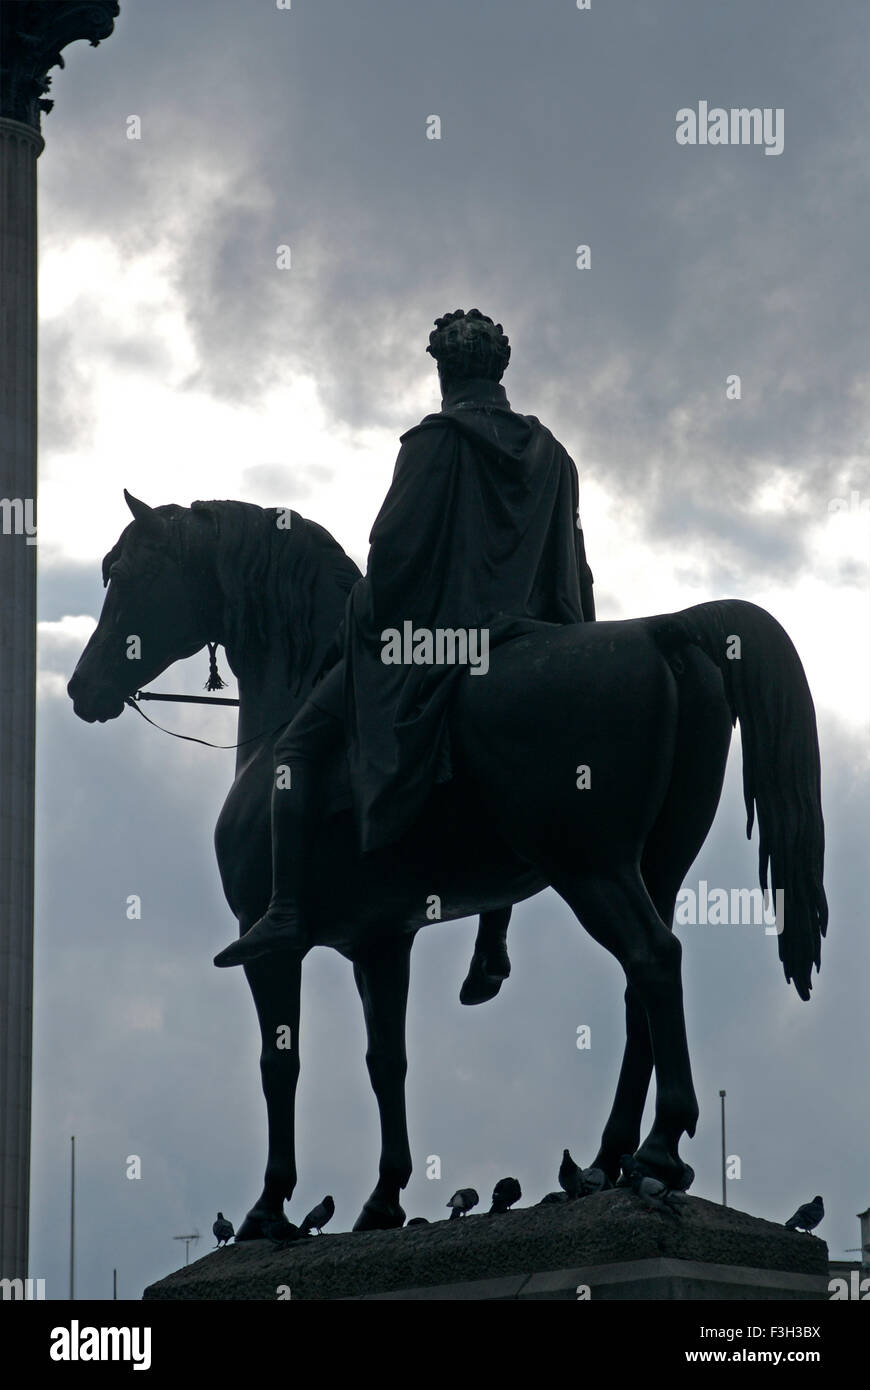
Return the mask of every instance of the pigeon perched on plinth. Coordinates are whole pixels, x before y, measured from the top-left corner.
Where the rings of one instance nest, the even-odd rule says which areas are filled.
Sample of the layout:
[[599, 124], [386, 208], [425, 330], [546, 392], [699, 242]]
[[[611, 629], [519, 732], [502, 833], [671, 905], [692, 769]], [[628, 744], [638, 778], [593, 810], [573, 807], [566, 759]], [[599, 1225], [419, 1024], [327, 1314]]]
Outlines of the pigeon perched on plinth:
[[519, 1181], [512, 1177], [507, 1177], [498, 1181], [493, 1189], [490, 1213], [505, 1213], [523, 1196]]
[[808, 1233], [819, 1225], [825, 1214], [822, 1196], [816, 1195], [811, 1202], [800, 1206], [793, 1216], [784, 1223], [786, 1229], [799, 1230]]
[[572, 1200], [591, 1195], [610, 1188], [611, 1184], [606, 1174], [602, 1169], [595, 1167], [581, 1169], [572, 1158], [568, 1149], [564, 1149], [557, 1179], [568, 1199]]
[[458, 1189], [446, 1204], [451, 1210], [450, 1220], [465, 1216], [479, 1201], [479, 1195], [474, 1188]]
[[425, 1224], [430, 1224], [427, 1218], [419, 1217], [413, 1217], [406, 1222], [406, 1227], [419, 1226]]
[[643, 1202], [648, 1210], [656, 1210], [677, 1220], [681, 1214], [680, 1203], [685, 1200], [682, 1194], [669, 1189], [664, 1182], [648, 1173], [631, 1155], [623, 1155], [620, 1160], [624, 1182]]
[[217, 1241], [217, 1247], [229, 1242], [235, 1235], [233, 1224], [224, 1217], [222, 1212], [218, 1211], [216, 1220], [213, 1224], [213, 1232]]
[[581, 1187], [582, 1171], [570, 1155], [569, 1151], [566, 1147], [563, 1152], [563, 1157], [559, 1168], [558, 1179], [560, 1185], [570, 1199], [581, 1196]]
[[[650, 1177], [655, 1183], [660, 1180], [653, 1177], [648, 1168], [633, 1155], [624, 1153], [620, 1158], [621, 1174], [615, 1186], [620, 1189], [630, 1187], [636, 1190], [635, 1185], [642, 1176]], [[687, 1163], [683, 1162], [679, 1176], [673, 1176], [669, 1182], [660, 1184], [666, 1191], [680, 1195], [684, 1194], [696, 1179], [694, 1169]]]
[[596, 1167], [590, 1167], [581, 1171], [580, 1178], [580, 1196], [588, 1196], [609, 1189], [613, 1186], [603, 1169]]
[[557, 1205], [565, 1203], [570, 1200], [568, 1194], [564, 1191], [554, 1191], [546, 1194], [537, 1205]]
[[310, 1234], [311, 1230], [315, 1230], [322, 1235], [322, 1228], [333, 1218], [335, 1207], [334, 1200], [331, 1195], [326, 1195], [322, 1201], [310, 1211], [301, 1223], [300, 1229], [303, 1234]]

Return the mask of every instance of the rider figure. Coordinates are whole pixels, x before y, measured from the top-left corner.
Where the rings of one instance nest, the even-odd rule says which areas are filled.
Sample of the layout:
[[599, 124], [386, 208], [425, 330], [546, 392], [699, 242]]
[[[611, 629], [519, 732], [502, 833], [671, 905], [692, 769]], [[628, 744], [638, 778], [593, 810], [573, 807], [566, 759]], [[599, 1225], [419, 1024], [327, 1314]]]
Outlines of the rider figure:
[[[272, 801], [273, 891], [268, 911], [252, 928], [215, 958], [216, 965], [237, 965], [282, 948], [305, 951], [312, 942], [300, 913], [305, 869], [319, 816], [318, 785], [325, 757], [338, 741], [346, 740], [361, 848], [366, 852], [397, 841], [420, 812], [435, 782], [451, 777], [447, 713], [456, 680], [464, 674], [455, 639], [464, 632], [470, 674], [485, 675], [489, 654], [499, 643], [546, 625], [594, 620], [592, 583], [579, 522], [577, 472], [569, 455], [537, 419], [513, 413], [500, 381], [511, 355], [502, 327], [473, 308], [437, 318], [427, 349], [437, 363], [443, 407], [404, 435], [390, 488], [371, 533], [367, 574], [352, 590], [334, 654], [338, 659], [276, 741]], [[439, 633], [453, 640], [451, 656]]]

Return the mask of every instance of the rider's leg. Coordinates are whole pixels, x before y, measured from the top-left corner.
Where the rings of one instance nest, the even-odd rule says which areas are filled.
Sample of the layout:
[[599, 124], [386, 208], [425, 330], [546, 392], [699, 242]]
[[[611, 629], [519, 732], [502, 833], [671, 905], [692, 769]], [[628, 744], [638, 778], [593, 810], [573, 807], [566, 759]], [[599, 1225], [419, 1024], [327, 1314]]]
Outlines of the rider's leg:
[[[308, 700], [278, 739], [274, 752], [274, 772], [271, 807], [273, 894], [266, 914], [244, 935], [215, 957], [216, 966], [236, 965], [280, 949], [306, 950], [311, 941], [300, 912], [300, 900], [305, 870], [318, 826], [320, 776], [326, 755], [342, 736], [342, 723], [330, 709], [333, 704], [326, 681], [317, 689], [318, 703]], [[339, 671], [333, 680], [330, 676], [330, 685], [341, 683]]]

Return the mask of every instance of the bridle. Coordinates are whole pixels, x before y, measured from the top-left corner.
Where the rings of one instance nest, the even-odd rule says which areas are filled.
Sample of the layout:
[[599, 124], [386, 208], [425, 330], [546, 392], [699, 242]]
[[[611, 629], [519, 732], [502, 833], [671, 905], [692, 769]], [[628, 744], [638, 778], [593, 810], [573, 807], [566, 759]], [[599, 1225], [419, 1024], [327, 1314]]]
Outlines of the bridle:
[[[158, 724], [141, 709], [139, 702], [145, 700], [168, 702], [238, 707], [241, 701], [234, 697], [222, 697], [212, 694], [202, 696], [151, 692], [140, 690], [124, 697], [124, 704], [135, 710], [150, 726], [180, 740], [193, 742], [212, 748], [226, 751], [235, 750], [276, 734], [286, 725], [287, 720], [270, 731], [265, 731], [234, 744], [222, 745], [197, 737], [178, 733]], [[210, 671], [206, 689], [212, 691], [223, 688], [225, 684], [218, 675], [216, 661], [216, 642], [207, 642], [210, 660]], [[178, 546], [174, 558], [184, 578], [192, 556], [182, 546]]]
[[156, 729], [178, 739], [197, 743], [207, 747], [223, 750], [232, 750], [240, 748], [266, 737], [272, 737], [285, 727], [287, 720], [269, 732], [264, 731], [252, 737], [230, 745], [222, 745], [190, 735], [184, 735], [161, 726], [144, 713], [139, 704], [142, 700], [227, 706], [239, 706], [240, 702], [237, 698], [209, 696], [198, 696], [150, 692], [141, 690], [124, 698], [124, 703], [135, 711], [150, 725]]

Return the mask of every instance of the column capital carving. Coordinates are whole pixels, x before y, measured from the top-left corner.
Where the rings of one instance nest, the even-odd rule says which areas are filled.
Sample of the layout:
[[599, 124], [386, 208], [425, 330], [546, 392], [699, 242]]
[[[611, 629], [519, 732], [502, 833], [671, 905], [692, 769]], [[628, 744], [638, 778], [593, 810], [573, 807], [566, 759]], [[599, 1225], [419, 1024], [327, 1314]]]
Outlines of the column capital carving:
[[0, 141], [10, 143], [14, 145], [28, 148], [34, 151], [36, 156], [42, 153], [45, 143], [41, 134], [29, 125], [0, 116]]
[[65, 66], [61, 50], [71, 42], [86, 38], [94, 47], [111, 34], [120, 9], [118, 0], [0, 0], [0, 117], [27, 125], [39, 135], [41, 127], [41, 114], [51, 110], [54, 102], [47, 97], [51, 82], [48, 69]]

